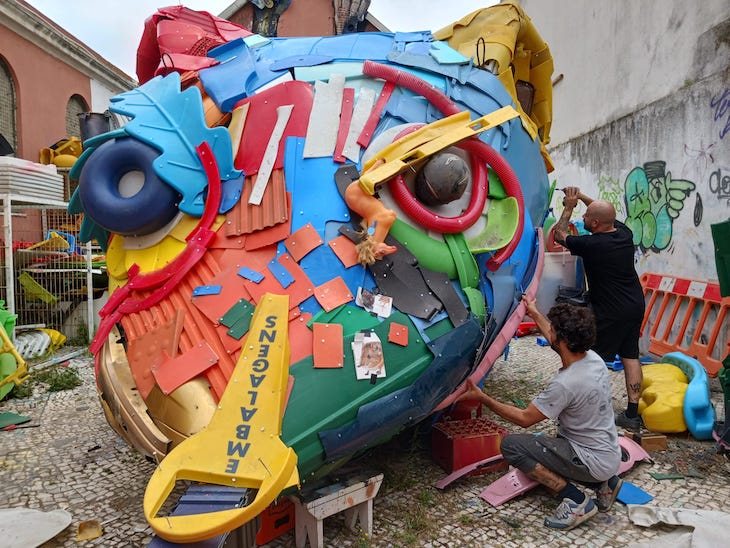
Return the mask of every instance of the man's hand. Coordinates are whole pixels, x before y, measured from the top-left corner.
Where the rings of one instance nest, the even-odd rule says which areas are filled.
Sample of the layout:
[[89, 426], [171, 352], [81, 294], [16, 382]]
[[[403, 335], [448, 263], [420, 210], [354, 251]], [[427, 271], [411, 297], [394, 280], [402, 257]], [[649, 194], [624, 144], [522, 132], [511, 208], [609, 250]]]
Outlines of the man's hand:
[[541, 315], [537, 308], [536, 303], [536, 299], [529, 299], [526, 295], [522, 295], [522, 301], [526, 307], [526, 311], [527, 315], [531, 317], [533, 320], [537, 320], [539, 315]]
[[568, 186], [563, 189], [565, 196], [563, 200], [563, 206], [567, 209], [574, 209], [577, 205], [581, 193], [578, 187]]
[[471, 379], [467, 379], [466, 384], [466, 391], [461, 394], [456, 398], [455, 402], [462, 401], [471, 401], [475, 400], [478, 401], [482, 401], [483, 392], [477, 387]]

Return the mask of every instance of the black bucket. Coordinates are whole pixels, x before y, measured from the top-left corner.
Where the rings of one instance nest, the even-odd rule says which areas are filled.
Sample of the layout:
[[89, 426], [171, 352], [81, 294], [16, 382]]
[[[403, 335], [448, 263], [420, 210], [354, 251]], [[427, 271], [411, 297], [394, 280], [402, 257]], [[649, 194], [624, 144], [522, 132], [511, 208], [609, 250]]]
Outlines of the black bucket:
[[111, 127], [111, 115], [108, 111], [103, 113], [86, 112], [78, 114], [80, 127], [80, 136], [83, 143], [85, 140], [110, 131]]

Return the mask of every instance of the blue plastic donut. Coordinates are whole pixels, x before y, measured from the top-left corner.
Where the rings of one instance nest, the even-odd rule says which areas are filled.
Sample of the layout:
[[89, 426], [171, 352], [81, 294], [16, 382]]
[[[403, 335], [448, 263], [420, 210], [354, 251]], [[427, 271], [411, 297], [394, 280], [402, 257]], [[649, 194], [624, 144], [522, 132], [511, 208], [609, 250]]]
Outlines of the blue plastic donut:
[[[177, 191], [160, 179], [154, 171], [153, 164], [160, 155], [160, 151], [134, 138], [122, 138], [108, 141], [100, 146], [87, 160], [79, 178], [79, 196], [86, 214], [100, 226], [108, 231], [126, 236], [139, 236], [152, 233], [168, 224], [177, 213], [180, 196]], [[144, 175], [144, 182], [140, 190], [131, 196], [124, 196], [120, 193], [119, 184], [123, 176], [136, 170]]]

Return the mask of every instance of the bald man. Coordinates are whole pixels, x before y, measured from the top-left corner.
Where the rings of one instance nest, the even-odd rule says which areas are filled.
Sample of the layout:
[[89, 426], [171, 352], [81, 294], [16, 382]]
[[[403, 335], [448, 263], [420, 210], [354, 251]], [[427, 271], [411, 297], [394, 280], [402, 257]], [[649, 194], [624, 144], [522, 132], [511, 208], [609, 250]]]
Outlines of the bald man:
[[[642, 287], [634, 267], [634, 254], [633, 235], [630, 229], [616, 219], [615, 208], [610, 202], [592, 199], [584, 194], [576, 187], [565, 187], [564, 211], [554, 228], [555, 241], [566, 247], [573, 254], [582, 258], [588, 284], [591, 305], [596, 318], [597, 330], [596, 343], [593, 348], [606, 362], [613, 362], [617, 354], [620, 358], [624, 368], [628, 404], [625, 411], [616, 415], [616, 425], [639, 432], [642, 425], [638, 410], [642, 381], [641, 365], [639, 361], [639, 342], [641, 325], [644, 314], [644, 299]], [[570, 219], [579, 199], [587, 206], [583, 216], [584, 226], [591, 235], [577, 236], [568, 234]]]

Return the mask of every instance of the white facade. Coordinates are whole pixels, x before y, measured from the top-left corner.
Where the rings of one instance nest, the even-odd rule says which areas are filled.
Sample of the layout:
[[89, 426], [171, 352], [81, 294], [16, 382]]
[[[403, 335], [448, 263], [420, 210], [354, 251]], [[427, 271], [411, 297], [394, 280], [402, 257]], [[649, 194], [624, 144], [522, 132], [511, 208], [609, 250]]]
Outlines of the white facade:
[[[616, 205], [619, 219], [630, 225], [638, 239], [636, 264], [639, 274], [651, 272], [699, 280], [717, 280], [710, 225], [730, 219], [730, 2], [726, 0], [685, 1], [675, 0], [613, 0], [606, 2], [571, 0], [523, 0], [521, 4], [549, 46], [555, 62], [552, 129], [549, 149], [556, 168], [549, 176], [560, 186], [576, 185], [593, 197], [607, 199]], [[557, 216], [561, 210], [561, 193], [556, 191], [553, 204]]]

